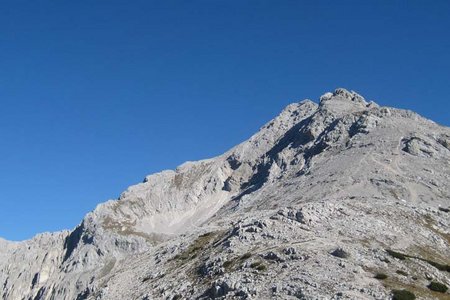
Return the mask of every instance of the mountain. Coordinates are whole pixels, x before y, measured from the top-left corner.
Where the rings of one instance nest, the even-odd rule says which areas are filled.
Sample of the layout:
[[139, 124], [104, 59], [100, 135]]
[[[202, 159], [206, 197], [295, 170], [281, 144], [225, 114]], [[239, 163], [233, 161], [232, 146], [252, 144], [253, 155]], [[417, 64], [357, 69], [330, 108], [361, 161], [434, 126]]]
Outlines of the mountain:
[[422, 299], [449, 299], [449, 292], [432, 291], [450, 285], [450, 128], [443, 127], [410, 111], [378, 106], [354, 92], [338, 89], [321, 97], [319, 104], [309, 100], [289, 105], [248, 140], [215, 158], [183, 164], [176, 169], [147, 176], [142, 183], [129, 187], [118, 199], [103, 203], [87, 215], [73, 231], [40, 234], [28, 241], [16, 242], [0, 241], [0, 294], [3, 299], [142, 299], [391, 299], [398, 299], [407, 290]]

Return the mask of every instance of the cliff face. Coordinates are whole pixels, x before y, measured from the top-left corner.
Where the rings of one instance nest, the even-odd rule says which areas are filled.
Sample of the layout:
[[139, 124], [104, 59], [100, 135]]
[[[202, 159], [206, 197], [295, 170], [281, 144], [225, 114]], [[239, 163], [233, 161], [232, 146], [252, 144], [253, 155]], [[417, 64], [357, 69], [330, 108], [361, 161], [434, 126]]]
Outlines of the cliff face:
[[[409, 111], [381, 107], [353, 92], [339, 89], [321, 96], [319, 105], [309, 100], [290, 105], [251, 138], [218, 157], [197, 162], [188, 162], [174, 170], [147, 176], [143, 183], [131, 187], [116, 200], [100, 204], [74, 231], [39, 235], [31, 240], [19, 243], [0, 241], [0, 295], [5, 299], [162, 299], [225, 298], [332, 299], [387, 299], [392, 290], [406, 288], [425, 298], [446, 296], [429, 291], [426, 286], [431, 279], [450, 285], [449, 273], [444, 266], [450, 264], [449, 202], [450, 192], [450, 130]], [[386, 249], [399, 251], [410, 256], [403, 261], [390, 256]], [[375, 273], [386, 273], [390, 279], [383, 281], [373, 278]]]

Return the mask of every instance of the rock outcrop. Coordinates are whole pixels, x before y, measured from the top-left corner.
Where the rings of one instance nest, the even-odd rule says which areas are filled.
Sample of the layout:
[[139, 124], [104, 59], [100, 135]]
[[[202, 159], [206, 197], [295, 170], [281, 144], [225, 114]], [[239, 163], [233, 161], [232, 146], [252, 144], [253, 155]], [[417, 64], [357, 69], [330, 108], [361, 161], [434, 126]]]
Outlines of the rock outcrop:
[[[433, 280], [450, 286], [450, 234], [449, 229], [450, 183], [450, 130], [409, 111], [378, 106], [354, 92], [338, 89], [333, 93], [325, 93], [318, 104], [308, 100], [290, 105], [251, 138], [216, 158], [183, 164], [175, 170], [147, 176], [143, 182], [131, 187], [116, 200], [105, 202], [89, 213], [74, 231], [39, 235], [31, 240], [17, 243], [0, 240], [0, 296], [5, 299], [289, 299], [388, 299], [395, 289], [409, 289], [426, 300], [450, 295], [431, 292], [426, 286]], [[373, 277], [378, 273], [384, 273], [388, 279], [382, 280]]]

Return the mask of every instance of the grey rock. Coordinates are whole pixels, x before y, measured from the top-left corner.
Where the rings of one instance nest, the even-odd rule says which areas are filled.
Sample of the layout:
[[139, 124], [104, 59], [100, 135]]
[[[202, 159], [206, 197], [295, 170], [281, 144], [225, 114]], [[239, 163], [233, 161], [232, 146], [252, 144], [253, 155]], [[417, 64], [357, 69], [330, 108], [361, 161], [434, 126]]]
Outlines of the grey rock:
[[[412, 255], [424, 255], [440, 264], [448, 263], [450, 220], [443, 208], [449, 207], [450, 187], [450, 130], [409, 111], [378, 106], [352, 91], [338, 89], [322, 96], [319, 104], [307, 100], [289, 105], [276, 117], [246, 141], [215, 158], [183, 164], [176, 169], [147, 176], [142, 183], [129, 187], [118, 199], [99, 204], [74, 230], [41, 234], [28, 241], [11, 242], [0, 239], [0, 298], [7, 300], [26, 299], [173, 299], [177, 297], [184, 299], [366, 299], [388, 299], [391, 293], [381, 282], [373, 278], [373, 272], [391, 272], [400, 268], [418, 279], [407, 283], [421, 288], [427, 284], [426, 276], [450, 285], [449, 274], [420, 259], [399, 260], [387, 258], [385, 248], [394, 249]], [[335, 245], [352, 254], [344, 259], [338, 259], [329, 253], [342, 257]]]
[[331, 255], [339, 258], [343, 258], [345, 259], [349, 257], [349, 255], [345, 250], [341, 248], [338, 248], [336, 249], [330, 253]]

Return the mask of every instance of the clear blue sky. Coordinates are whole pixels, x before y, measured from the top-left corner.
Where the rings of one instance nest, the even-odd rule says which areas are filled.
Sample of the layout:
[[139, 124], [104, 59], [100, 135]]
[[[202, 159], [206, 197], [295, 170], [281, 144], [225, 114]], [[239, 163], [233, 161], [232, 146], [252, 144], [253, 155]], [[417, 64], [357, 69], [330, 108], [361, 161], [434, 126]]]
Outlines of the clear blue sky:
[[98, 203], [115, 198], [128, 186], [141, 181], [145, 175], [164, 169], [173, 168], [185, 161], [215, 156], [247, 138], [288, 104], [307, 98], [317, 100], [320, 95], [337, 87], [353, 89], [379, 104], [411, 109], [442, 124], [450, 125], [449, 91], [450, 87], [450, 1], [218, 1], [15, 1], [3, 1], [0, 10], [0, 236], [14, 240], [29, 238], [39, 232], [72, 228]]

